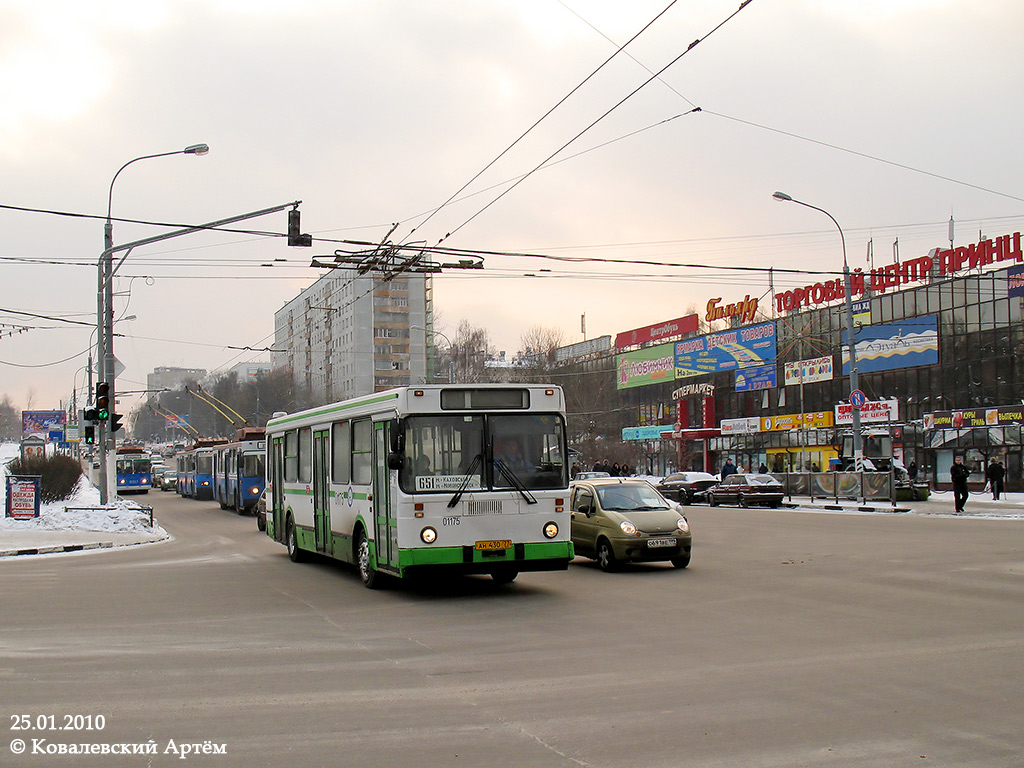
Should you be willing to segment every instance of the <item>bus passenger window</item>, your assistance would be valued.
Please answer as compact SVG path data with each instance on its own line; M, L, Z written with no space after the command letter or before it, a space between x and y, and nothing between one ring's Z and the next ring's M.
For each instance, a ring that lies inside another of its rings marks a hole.
M332 430L331 448L332 452L332 483L348 483L350 479L350 466L351 450L350 425L348 421L334 424Z

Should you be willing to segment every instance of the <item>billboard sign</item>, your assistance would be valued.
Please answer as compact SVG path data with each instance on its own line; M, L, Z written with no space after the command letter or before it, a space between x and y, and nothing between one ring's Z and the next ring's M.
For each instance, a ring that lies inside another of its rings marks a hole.
M1007 276L1007 293L1010 298L1017 298L1024 297L1024 267L1018 266L1009 269Z
M1003 406L991 408L969 410L943 411L923 414L925 429L985 427L993 427L1024 424L1024 406L1018 404L1014 406Z
M759 432L761 427L761 419L757 417L724 419L720 422L720 428L722 436L733 434L750 434Z
M617 389L624 389L674 380L674 345L670 343L646 348L618 355L617 366L618 371Z
M867 401L860 409L860 419L862 423L877 422L894 422L899 420L898 399L889 399L877 401ZM853 407L848 403L843 403L835 406L835 425L853 425Z
M648 343L663 341L697 331L699 327L699 317L695 313L677 319L616 334L615 347L621 349Z
M49 438L53 435L59 435L62 440L66 419L66 413L62 410L54 411L23 411L23 436L36 436Z
M37 476L21 476L7 475L5 479L6 485L6 493L5 516L14 519L28 519L40 517L40 496L41 478Z
M776 330L774 321L738 328L680 341L675 344L675 378L683 378L725 371L731 371L760 366L775 362L777 355Z
M833 357L831 355L816 358L785 363L784 381L786 386L802 384L832 380L834 376Z
M938 328L937 315L926 315L892 322L861 327L855 331L856 347L859 374L938 364ZM849 350L844 330L843 336L842 375L849 375Z
M672 432L674 428L670 425L655 425L653 426L642 426L626 427L622 429L622 441L650 440L661 439L662 432Z
M788 414L761 418L760 431L766 432L777 431L786 431L799 428L810 429L831 427L834 423L833 413L829 411L815 412Z
M735 392L771 389L777 387L776 365L773 363L768 365L745 369L735 372Z
M590 357L610 350L611 346L611 335L605 335L600 337L569 345L557 348L555 351L555 361L558 363L563 363L568 361Z

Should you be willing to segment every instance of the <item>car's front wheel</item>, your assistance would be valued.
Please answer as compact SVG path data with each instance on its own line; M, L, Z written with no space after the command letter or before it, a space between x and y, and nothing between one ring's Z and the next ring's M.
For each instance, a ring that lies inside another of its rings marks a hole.
M679 556L671 559L671 564L676 568L682 569L687 568L691 560L691 554L687 552Z
M597 561L602 571L611 572L617 570L618 564L613 550L610 544L607 540L603 539L598 543L596 554Z

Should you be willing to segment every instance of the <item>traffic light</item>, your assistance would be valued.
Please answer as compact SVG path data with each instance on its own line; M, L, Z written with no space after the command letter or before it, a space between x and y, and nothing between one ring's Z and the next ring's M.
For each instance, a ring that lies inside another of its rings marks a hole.
M310 234L300 234L300 212L297 208L288 211L288 226L287 241L289 246L312 247L312 239Z
M111 413L109 419L110 417L110 427L109 427L111 434L115 433L122 428L121 421L123 417L121 414Z
M98 413L95 408L89 408L84 410L84 421L91 423L95 423L99 421Z
M108 419L110 415L110 384L106 382L100 382L96 384L96 394L95 401L97 421L104 421Z
M85 426L84 431L84 444L95 444L96 440L95 431L95 427L91 424Z

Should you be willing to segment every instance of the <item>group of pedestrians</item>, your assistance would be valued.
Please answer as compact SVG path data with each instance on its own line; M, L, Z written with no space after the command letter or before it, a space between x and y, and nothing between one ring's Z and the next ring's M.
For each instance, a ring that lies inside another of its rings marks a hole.
M969 496L968 479L973 472L963 461L963 457L958 455L950 469L950 477L953 485L955 513L959 514L964 512L966 503ZM991 491L993 495L993 500L999 500L1004 491L1005 469L1001 462L997 459L991 459L985 471L986 489Z
M598 472L607 472L610 476L617 477L627 477L632 475L633 471L629 465L624 463L621 465L617 462L609 463L608 459L604 459L596 462L593 466L593 471Z

